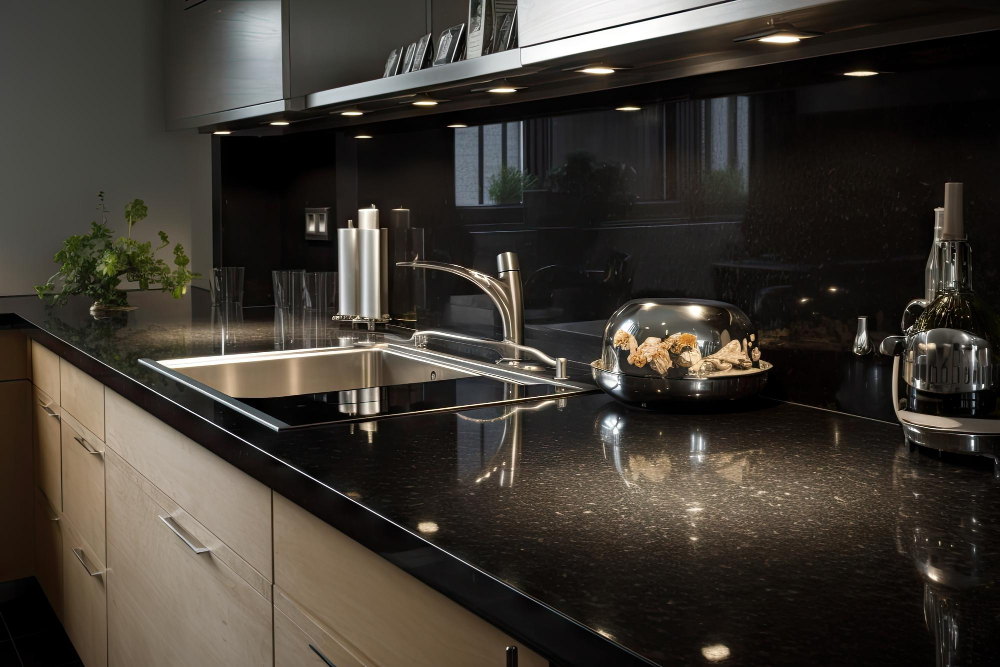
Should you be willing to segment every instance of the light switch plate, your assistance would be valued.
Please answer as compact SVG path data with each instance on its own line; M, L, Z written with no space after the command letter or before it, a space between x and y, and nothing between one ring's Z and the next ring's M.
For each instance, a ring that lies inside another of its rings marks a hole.
M329 215L330 207L324 207L320 208L305 208L305 240L329 240L329 232L330 220Z

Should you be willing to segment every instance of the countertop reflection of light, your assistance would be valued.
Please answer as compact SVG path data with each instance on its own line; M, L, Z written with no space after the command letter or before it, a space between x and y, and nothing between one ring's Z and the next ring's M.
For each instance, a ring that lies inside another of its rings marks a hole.
M730 649L721 643L702 647L701 652L704 658L712 662L719 662L730 657Z
M625 106L616 107L615 111L628 112L633 112L641 110L641 107L632 105L623 105Z
M829 293L837 293L838 291L838 287L834 286L831 286L827 288Z
M436 533L439 529L438 525L432 521L426 521L422 522L419 522L417 527L420 532L426 534L431 534Z
M870 70L855 70L853 71L844 72L844 76L853 77L868 77L875 76L879 74L879 72Z
M804 297L799 299L799 303L801 304L805 304L810 303L811 299L807 297Z

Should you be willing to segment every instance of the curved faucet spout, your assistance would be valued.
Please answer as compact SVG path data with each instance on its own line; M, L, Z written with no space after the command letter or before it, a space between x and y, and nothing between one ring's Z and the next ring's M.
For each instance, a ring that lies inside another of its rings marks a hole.
M443 262L416 260L411 262L398 262L396 266L439 270L458 275L475 284L488 296L500 312L505 340L519 345L523 345L523 309L520 277L516 255L512 253L503 253L498 258L498 264L501 268L500 280L484 273L458 265Z

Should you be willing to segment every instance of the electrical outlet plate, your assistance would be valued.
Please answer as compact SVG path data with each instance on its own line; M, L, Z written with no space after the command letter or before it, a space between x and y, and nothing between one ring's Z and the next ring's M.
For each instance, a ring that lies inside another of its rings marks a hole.
M329 240L329 226L330 224L329 207L324 207L320 208L305 208L305 240Z

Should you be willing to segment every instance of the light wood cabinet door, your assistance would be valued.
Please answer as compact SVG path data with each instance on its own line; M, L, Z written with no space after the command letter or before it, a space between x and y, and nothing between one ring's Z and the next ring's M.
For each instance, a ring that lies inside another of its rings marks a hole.
M372 667L371 663L363 662L350 653L324 629L276 587L274 594L275 667L326 667L330 664L340 667Z
M34 418L33 447L33 462L35 483L55 510L62 512L62 495L61 444L60 440L61 422L60 408L57 401L36 387L33 391L32 409Z
M493 626L328 525L323 521L278 494L274 494L275 587L286 594L298 606L326 627L339 644L364 663L388 667L403 665L410 667L505 667L506 648L518 643ZM524 647L518 646L519 667L548 667L548 661Z
M211 545L211 536L205 537L204 526L195 526L188 515L178 516L188 523L169 526L172 515L132 480L137 473L121 460L109 455L106 468L107 496L109 588L109 664L113 667L165 667L270 666L273 661L273 608L271 602L243 580L212 550L196 553L205 544Z
M101 440L105 441L105 405L104 386L99 382L63 359L60 363L60 404L63 410L70 413L81 423Z
M63 619L63 586L62 563L63 542L60 515L50 506L47 498L36 487L35 492L34 521L35 574L50 604L58 617Z
M95 550L97 559L106 562L105 499L105 480L104 443L75 419L70 413L64 412L62 420L62 478L63 512L82 536Z
M167 496L183 508L270 581L272 574L271 509L271 493L270 489L116 393L107 390L107 445Z
M0 382L0 471L0 557L0 582L30 576L33 570L33 524L32 520L33 502L30 400L32 385L26 380Z
M107 573L103 563L96 556L94 551L69 520L63 518L63 549L62 558L63 580L63 625L85 667L105 667L107 663L108 636L107 615Z
M31 340L31 371L33 384L58 403L60 396L60 357L36 341Z

